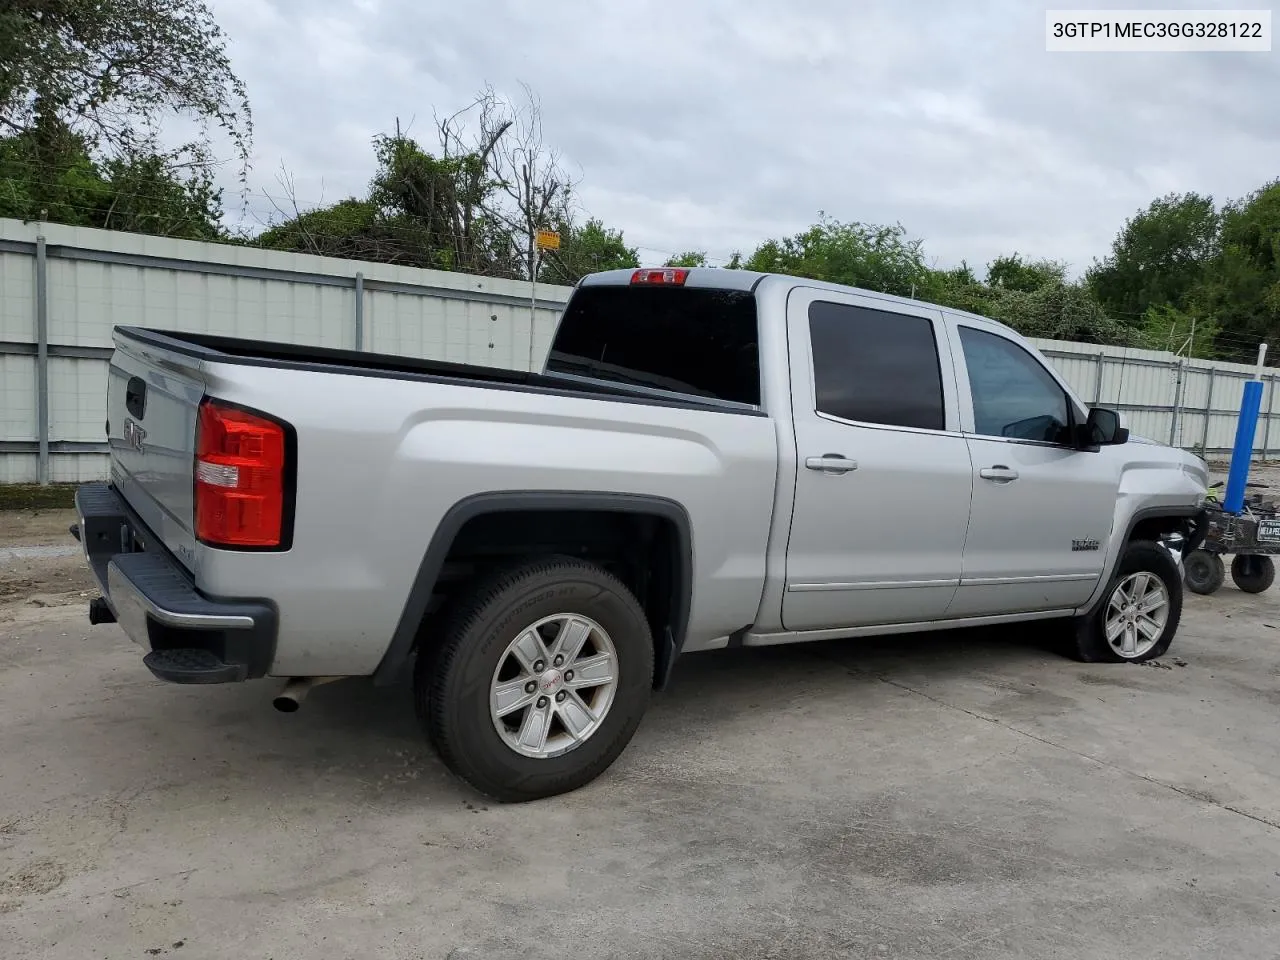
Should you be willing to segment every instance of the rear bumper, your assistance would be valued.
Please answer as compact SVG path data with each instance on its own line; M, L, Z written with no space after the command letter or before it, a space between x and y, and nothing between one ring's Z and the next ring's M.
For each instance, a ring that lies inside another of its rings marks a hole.
M107 608L129 637L148 651L143 661L159 679L182 683L212 683L235 682L267 674L274 655L278 616L274 605L264 600L230 600L207 597L198 591L184 569L168 554L109 484L83 484L75 494L78 522L72 532L80 541ZM103 619L100 606L92 617L99 622Z

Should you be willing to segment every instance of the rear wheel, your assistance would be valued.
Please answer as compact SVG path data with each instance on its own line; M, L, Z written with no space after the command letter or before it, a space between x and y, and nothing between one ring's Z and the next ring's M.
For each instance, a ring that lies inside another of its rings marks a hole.
M1102 602L1096 611L1075 620L1070 653L1083 662L1140 662L1160 657L1169 649L1178 626L1182 607L1182 581L1176 564L1165 548L1151 541L1135 541L1127 546Z
M1188 589L1197 594L1208 595L1215 593L1224 583L1226 574L1224 562L1220 556L1200 549L1191 552L1183 561L1184 581Z
M1275 578L1275 567L1271 557L1262 555L1238 555L1233 558L1231 566L1232 579L1239 589L1248 593L1261 593L1271 587Z
M635 598L619 580L598 566L574 559L551 558L513 566L476 585L457 605L436 651L420 658L415 670L415 702L429 737L450 770L483 793L503 802L527 801L575 790L599 776L621 753L639 725L652 688L654 650L649 625Z

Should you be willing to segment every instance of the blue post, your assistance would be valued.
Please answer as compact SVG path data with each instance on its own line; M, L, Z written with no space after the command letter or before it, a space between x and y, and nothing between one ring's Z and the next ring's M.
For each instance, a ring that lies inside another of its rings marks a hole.
M1242 402L1224 496L1223 508L1227 513L1238 514L1242 511L1263 392L1261 373L1267 347L1263 343L1259 348L1259 356L1254 378L1245 384Z

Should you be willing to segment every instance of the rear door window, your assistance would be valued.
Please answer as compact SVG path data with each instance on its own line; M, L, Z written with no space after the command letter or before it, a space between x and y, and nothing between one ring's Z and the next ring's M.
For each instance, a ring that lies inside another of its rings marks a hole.
M818 411L847 421L934 430L946 429L940 364L933 322L925 317L815 300L808 310Z

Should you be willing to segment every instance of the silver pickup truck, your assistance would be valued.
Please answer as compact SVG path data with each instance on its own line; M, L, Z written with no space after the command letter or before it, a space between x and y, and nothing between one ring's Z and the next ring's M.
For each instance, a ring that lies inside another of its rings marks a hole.
M158 678L185 684L285 678L276 706L293 710L314 682L363 675L387 685L409 672L425 732L450 768L480 791L509 802L572 791L601 774L623 750L681 653L1025 621L1051 621L1070 654L1085 661L1138 661L1163 655L1177 630L1182 604L1180 557L1202 537L1206 464L1178 449L1130 439L1116 411L1086 407L1025 339L991 320L914 301L795 278L728 270L666 268L601 273L582 280L564 311L544 370L533 374L400 357L117 327L107 395L111 481L79 489L77 534L103 591L89 609L94 622L116 621L147 651L142 661Z

